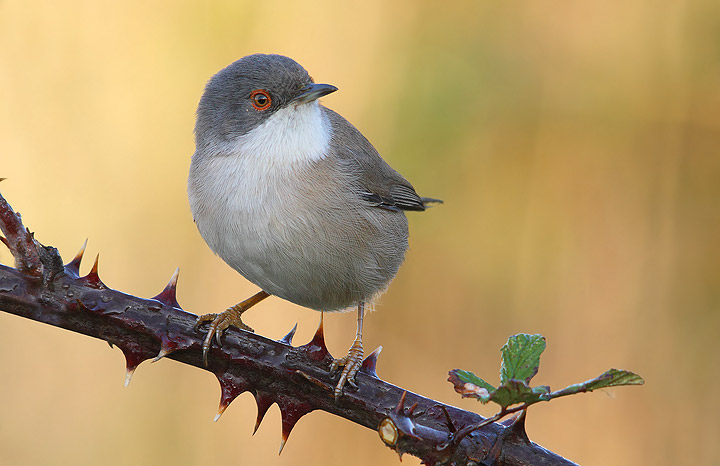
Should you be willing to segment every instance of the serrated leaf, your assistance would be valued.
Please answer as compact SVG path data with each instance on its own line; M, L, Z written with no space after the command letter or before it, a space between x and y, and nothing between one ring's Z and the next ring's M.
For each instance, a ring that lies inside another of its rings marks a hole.
M632 372L623 370L611 369L595 378L581 383L571 385L561 390L556 391L550 394L550 397L553 398L585 392L589 392L595 390L608 387L628 385L640 385L644 384L644 380L638 375Z
M491 392L495 391L495 387L478 377L473 372L457 369L450 371L448 380L454 385L454 389L464 397L470 397L475 398L484 403L488 401Z
M502 358L502 363L500 373L501 386L511 379L524 381L527 384L538 372L540 357L546 346L545 337L539 334L519 334L511 336L501 350Z

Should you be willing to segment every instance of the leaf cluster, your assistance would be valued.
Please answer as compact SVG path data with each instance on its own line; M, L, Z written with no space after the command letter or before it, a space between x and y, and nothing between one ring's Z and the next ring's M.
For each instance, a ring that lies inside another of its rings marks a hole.
M500 405L502 415L519 410L517 409L508 410L511 406L519 405L518 409L524 409L531 405L541 401L547 401L564 396L616 386L629 385L641 385L645 382L639 375L625 370L611 369L592 379L571 385L561 390L551 391L550 386L530 386L530 381L538 372L541 354L546 349L546 341L544 336L537 334L518 334L510 337L501 350L502 359L500 373L500 384L496 387L469 371L458 369L450 371L449 381L453 383L455 390L464 397L474 398L483 403L493 402Z

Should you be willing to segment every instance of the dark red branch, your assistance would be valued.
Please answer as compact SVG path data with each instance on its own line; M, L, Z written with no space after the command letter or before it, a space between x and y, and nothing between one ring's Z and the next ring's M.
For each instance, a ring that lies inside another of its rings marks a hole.
M326 349L321 326L312 341L298 347L290 346L295 329L280 341L274 341L253 333L233 330L227 331L222 348L212 346L207 370L214 373L221 384L222 394L218 416L241 392L250 391L258 403L257 426L271 404L278 403L282 414L282 446L299 418L311 411L321 409L380 432L382 440L400 454L409 453L422 459L425 464L467 464L471 461L480 464L507 465L571 465L575 464L531 442L517 432L522 426L508 427L495 423L469 434L458 442L453 442L453 436L464 428L482 422L482 417L409 392L380 380L375 374L376 351L368 357L357 377L358 390L348 388L337 404L333 396L334 379L328 372L332 358ZM83 251L64 267L57 250L39 245L22 225L19 218L0 195L0 225L18 265L17 269L0 265L0 310L101 339L119 347L126 356L128 377L143 360L166 357L203 369L201 344L203 335L194 331L195 315L181 309L175 298L176 274L161 293L152 299L143 299L110 289L100 280L96 264L86 277L77 276Z

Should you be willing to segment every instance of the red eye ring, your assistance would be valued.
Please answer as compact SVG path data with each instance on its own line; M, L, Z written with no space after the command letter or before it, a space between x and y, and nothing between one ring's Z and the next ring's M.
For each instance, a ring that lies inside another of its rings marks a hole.
M250 96L251 102L254 108L259 111L263 111L267 109L271 106L272 100L268 92L262 89L258 89L253 91Z

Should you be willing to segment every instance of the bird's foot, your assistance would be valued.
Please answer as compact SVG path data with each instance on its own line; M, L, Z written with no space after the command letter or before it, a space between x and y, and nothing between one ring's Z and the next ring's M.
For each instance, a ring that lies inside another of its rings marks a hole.
M194 327L196 332L202 324L206 322L211 322L207 333L202 343L204 365L208 366L208 353L214 336L217 342L218 346L222 346L221 341L221 337L225 330L231 326L251 332L255 332L252 328L242 322L241 315L248 309L240 305L241 303L226 310L220 313L211 313L198 316Z
M343 367L337 384L334 390L334 396L337 403L342 394L344 386L347 384L357 388L355 377L362 364L364 352L361 338L356 338L349 350L347 356L339 359L334 359L331 366L330 371L335 372L339 367Z

